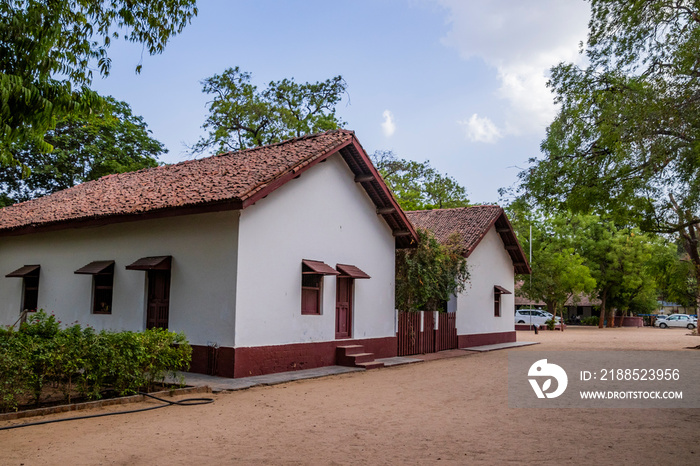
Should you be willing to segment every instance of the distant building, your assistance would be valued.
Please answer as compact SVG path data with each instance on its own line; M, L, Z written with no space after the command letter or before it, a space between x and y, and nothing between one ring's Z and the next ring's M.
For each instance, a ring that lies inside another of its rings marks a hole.
M467 260L470 276L466 289L447 303L447 312L456 312L456 325L460 348L516 341L516 333L514 327L514 274L530 274L530 268L521 246L503 209L495 204L469 207L405 212L415 227L431 231L439 242L445 243L454 232L459 235L463 253Z
M573 317L577 316L582 318L585 317L598 316L599 312L600 300L596 298L592 299L588 296L580 294L575 297L572 297L567 300L564 308L567 317ZM526 309L530 308L546 310L546 304L541 301L534 301L527 298L522 295L521 288L528 286L526 281L521 281L516 284L515 299L515 309Z

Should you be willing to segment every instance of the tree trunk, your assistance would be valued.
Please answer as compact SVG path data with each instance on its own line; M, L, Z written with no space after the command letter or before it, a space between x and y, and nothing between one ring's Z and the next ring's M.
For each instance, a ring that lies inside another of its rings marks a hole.
M694 264L695 266L696 278L696 308L695 313L697 314L700 310L700 263L696 264Z
M682 244L685 250L689 255L691 262L694 266L696 283L696 314L700 309L700 226L696 223L691 223L684 227L678 229ZM678 216L679 226L694 220L694 216L689 212L683 212L672 194L668 194L674 210Z
M548 302L546 303L547 307L547 311L553 315L552 320L553 318L553 321L556 316L556 309L557 307L555 302Z
M561 306L559 310L560 319L560 328L559 330L563 332L564 331L564 327L563 310L563 306Z
M614 328L615 310L616 309L611 309L607 310L607 328Z
M621 316L618 324L617 327L622 327L623 325L624 318L626 318L628 314L629 311L626 309L621 313Z
M601 301L600 310L599 324L599 328L604 328L604 325L606 313L606 305L607 289L605 289L601 292L600 297Z

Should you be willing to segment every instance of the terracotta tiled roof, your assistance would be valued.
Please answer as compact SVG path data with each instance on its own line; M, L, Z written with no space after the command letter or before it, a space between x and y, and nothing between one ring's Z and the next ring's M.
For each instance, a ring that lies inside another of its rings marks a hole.
M241 209L257 201L311 166L338 151L356 175L377 173L351 130L336 130L289 140L276 144L128 173L111 175L40 198L0 209L0 234L22 234L43 228L69 226L76 223L103 219L108 222L142 218L144 214L164 213L227 209ZM378 207L397 207L396 212L382 216L397 234L397 243L406 246L415 240L415 232L389 193L381 177L375 175L372 180L361 183Z
M440 209L406 212L407 216L416 228L425 229L431 231L439 242L445 243L453 232L458 232L465 257L470 255L492 226L495 226L503 241L513 261L516 273L530 273L530 269L523 251L507 218L502 208L496 205L482 205L469 207L448 209Z

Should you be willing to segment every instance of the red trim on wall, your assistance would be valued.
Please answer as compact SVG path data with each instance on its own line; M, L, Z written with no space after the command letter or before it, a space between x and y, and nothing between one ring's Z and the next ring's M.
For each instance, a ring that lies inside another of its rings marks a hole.
M508 332L501 332L477 334L465 335L458 335L458 344L459 348L466 348L470 347L504 343L515 342L517 335L515 331L510 331Z
M352 339L322 342L253 347L243 347L235 349L235 358L234 377L245 377L328 366L336 364L336 347L348 345L364 345L364 352L373 353L378 358L393 357L397 355L397 342L396 337L384 337L386 338L363 339Z
M231 347L212 347L200 345L192 345L192 358L189 371L191 372L230 378L234 377L234 373L235 349Z

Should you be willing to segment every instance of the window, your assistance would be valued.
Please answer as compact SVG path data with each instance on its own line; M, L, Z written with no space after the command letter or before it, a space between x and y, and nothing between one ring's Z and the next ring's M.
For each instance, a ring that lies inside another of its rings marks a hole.
M301 299L301 313L304 315L322 315L323 278L326 275L340 275L337 271L323 262L310 260L302 260L302 276Z
M319 274L302 274L302 314L320 314L322 290L323 275Z
M92 314L111 314L112 310L113 285L114 271L114 261L95 261L75 271L76 274L81 274L92 275Z
M38 306L38 293L40 269L40 265L26 265L5 276L7 277L15 277L23 279L23 294L21 308L20 310L36 311Z
M506 294L512 294L511 292L501 286L495 285L494 288L494 317L501 317L501 295Z
M93 276L93 299L92 312L96 314L111 314L112 299L113 293L113 278L114 276L113 271L111 273L97 274Z
M38 306L38 298L39 276L37 275L35 276L28 276L23 278L24 284L23 310L36 311Z

